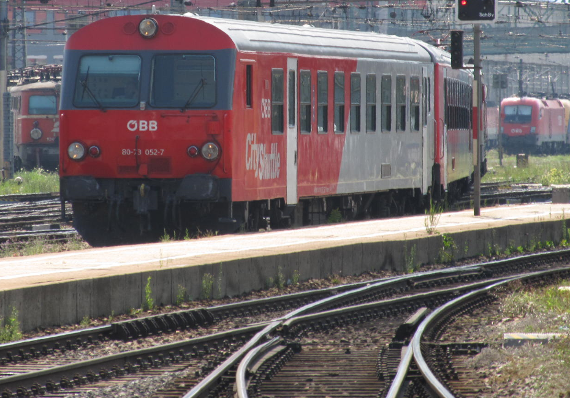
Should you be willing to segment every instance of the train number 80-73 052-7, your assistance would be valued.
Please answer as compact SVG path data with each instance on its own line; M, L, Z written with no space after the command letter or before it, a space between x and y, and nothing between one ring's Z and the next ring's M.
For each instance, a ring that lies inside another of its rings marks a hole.
M144 155L151 156L160 156L164 154L165 150L163 149L121 149L121 154L126 156L137 155L142 155L144 152Z

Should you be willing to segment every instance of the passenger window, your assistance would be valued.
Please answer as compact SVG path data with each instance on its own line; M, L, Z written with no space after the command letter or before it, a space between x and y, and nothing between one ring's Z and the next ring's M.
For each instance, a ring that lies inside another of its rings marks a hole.
M366 130L369 132L376 132L376 75L372 74L368 74L366 78Z
M392 108L391 104L392 98L391 96L392 92L392 83L391 76L387 75L382 76L381 87L381 99L382 113L381 115L382 131L386 132L390 132L392 129L392 122L391 118L392 114Z
M396 131L406 131L406 89L407 91L406 82L406 76L397 76L396 81Z
M271 86L272 93L271 117L272 131L274 133L279 134L283 133L284 129L284 106L283 102L284 94L284 78L282 69L272 69L272 88Z
M360 119L361 111L361 78L360 74L356 73L351 73L351 108L350 112L351 130L353 132L360 132L361 128L361 117Z
M418 76L414 76L410 78L410 103L411 111L410 113L411 123L410 123L412 131L420 131L420 81Z
M288 90L288 123L290 127L295 127L296 123L296 70L289 70L288 85L289 89Z
M345 81L345 77L344 72L335 72L334 79L334 97L335 101L334 118L334 131L340 133L344 132L345 120L345 93L344 89Z
M317 90L318 112L318 133L326 133L328 130L328 72L318 72L317 81Z
M429 83L429 78L424 77L423 80L422 102L423 118L423 126L427 126L428 109L429 97L430 88Z
M301 133L311 133L312 127L311 96L311 71L301 71L300 74L300 129Z

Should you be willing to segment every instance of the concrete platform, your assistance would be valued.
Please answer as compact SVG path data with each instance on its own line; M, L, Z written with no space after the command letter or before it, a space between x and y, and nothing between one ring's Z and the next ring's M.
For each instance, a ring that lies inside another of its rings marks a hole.
M212 297L233 296L267 287L277 281L305 280L333 275L356 275L368 271L393 270L404 271L408 266L438 262L444 249L447 257L456 259L503 251L507 248L528 247L540 242L558 242L565 236L562 219L570 216L570 204L541 203L483 208L480 216L475 217L472 210L442 214L434 228L436 233L428 234L426 226L430 222L426 216L374 220L290 230L283 230L251 234L227 235L195 240L104 248L18 258L0 258L0 317L7 318L14 307L19 311L22 330L27 331L38 327L81 322L82 318L124 313L142 306L149 276L155 303L165 305L174 303L182 290L190 298L197 299L209 292ZM449 234L454 244L452 248L444 248L442 234Z

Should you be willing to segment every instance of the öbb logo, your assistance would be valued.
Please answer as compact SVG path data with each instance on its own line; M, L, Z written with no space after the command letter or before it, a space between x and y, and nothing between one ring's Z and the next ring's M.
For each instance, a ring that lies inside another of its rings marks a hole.
M158 127L157 121L153 120L148 121L146 120L132 120L128 121L127 126L128 130L133 131L157 131Z

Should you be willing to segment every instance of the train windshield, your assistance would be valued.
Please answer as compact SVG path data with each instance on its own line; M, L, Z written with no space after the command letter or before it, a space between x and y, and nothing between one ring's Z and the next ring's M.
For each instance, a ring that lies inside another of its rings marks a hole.
M216 96L215 61L214 57L207 55L183 54L165 54L158 55L153 59L152 70L151 96L150 103L153 107L176 108L186 109L191 108L208 108L214 106L216 102Z
M82 107L115 108L134 107L139 104L139 95L141 60L138 55L89 55L81 58L76 82L73 102L75 106Z
M29 99L29 115L53 115L57 114L57 100L55 95L51 96L44 96L32 95Z
M505 106L504 108L505 116L504 123L527 123L531 122L532 116L532 107L527 105L516 105L512 106Z

